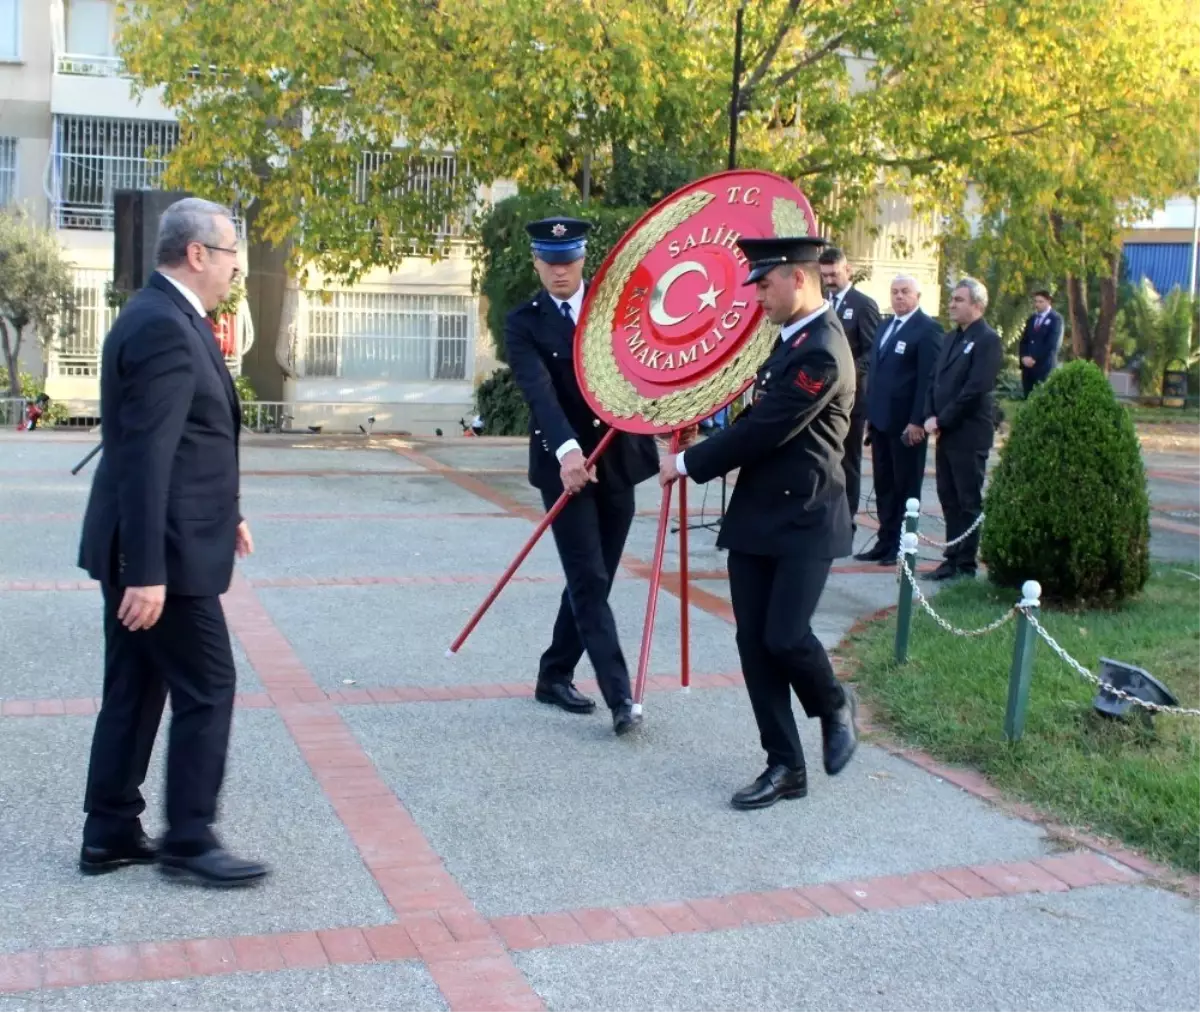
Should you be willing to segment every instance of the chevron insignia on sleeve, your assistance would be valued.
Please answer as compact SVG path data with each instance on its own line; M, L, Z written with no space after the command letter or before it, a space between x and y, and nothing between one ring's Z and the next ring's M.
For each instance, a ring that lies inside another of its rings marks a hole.
M794 382L796 386L810 396L818 396L826 386L826 382L823 378L811 375L803 368L798 372Z

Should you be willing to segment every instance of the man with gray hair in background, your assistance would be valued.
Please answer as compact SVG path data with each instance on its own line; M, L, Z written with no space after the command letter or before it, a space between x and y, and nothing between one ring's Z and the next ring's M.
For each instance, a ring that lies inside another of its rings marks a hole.
M235 558L253 551L251 534L239 511L239 402L207 316L225 299L239 270L236 234L229 209L205 200L188 197L169 206L160 219L156 247L157 270L121 311L103 345L100 383L103 454L95 475L83 523L79 563L100 584L103 597L105 664L102 704L95 725L84 805L86 816L79 866L84 875L104 874L126 865L158 863L164 875L213 887L248 886L268 874L263 865L231 856L212 831L225 766L235 689L235 667L220 597L230 586ZM165 836L156 848L145 835L139 818L146 807L141 791L168 692L172 710L167 759Z
M936 437L936 487L945 522L946 542L955 541L973 526L981 513L987 459L993 443L995 428L994 391L1002 360L1001 338L983 319L988 303L988 291L979 281L965 276L952 290L948 313L956 328L946 335L931 381L925 407L925 432ZM942 581L960 575L974 576L979 533L978 527L969 536L945 549L944 560L929 578Z

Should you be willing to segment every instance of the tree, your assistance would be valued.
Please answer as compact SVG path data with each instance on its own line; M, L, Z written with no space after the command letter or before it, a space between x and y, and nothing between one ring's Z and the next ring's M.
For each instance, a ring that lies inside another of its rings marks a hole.
M37 227L23 211L0 210L0 327L10 398L22 397L19 356L25 332L30 328L47 349L56 336L68 336L73 325L74 283L71 269L53 235Z
M745 56L738 103L739 163L776 170L800 182L831 235L848 226L881 188L897 188L960 239L976 224L997 255L1015 259L1021 277L1070 277L1072 335L1080 354L1104 360L1114 311L1106 282L1096 325L1091 327L1085 280L1112 275L1122 225L1192 182L1197 128L1191 103L1198 77L1185 6L1153 0L995 0L952 6L931 0L595 0L553 5L546 0L287 0L269 4L245 0L128 0L119 49L140 86L162 85L181 122L181 143L171 157L167 181L242 203L266 268L294 277L310 266L350 282L372 266L395 266L406 254L441 252L440 224L485 184L504 177L534 189L563 186L607 202L636 164L669 150L697 173L723 167L735 13L744 4ZM430 159L447 150L456 154L454 178L436 174Z
M1134 357L1138 364L1138 390L1145 395L1161 394L1165 368L1176 359L1189 368L1197 361L1197 355L1192 346L1196 329L1194 323L1198 309L1197 301L1180 288L1175 288L1164 298L1157 293L1148 279L1143 279L1133 290L1117 313L1114 344L1122 350L1127 361Z

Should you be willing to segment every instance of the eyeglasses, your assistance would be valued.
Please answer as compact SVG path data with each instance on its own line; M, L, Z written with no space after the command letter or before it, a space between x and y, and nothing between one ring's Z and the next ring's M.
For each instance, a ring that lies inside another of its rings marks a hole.
M220 251L230 253L236 256L239 251L235 248L231 248L207 244L203 244L205 248L216 251Z

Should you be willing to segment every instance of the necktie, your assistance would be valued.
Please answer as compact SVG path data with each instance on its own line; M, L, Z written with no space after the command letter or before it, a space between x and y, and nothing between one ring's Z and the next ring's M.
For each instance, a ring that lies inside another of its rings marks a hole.
M567 321L572 323L574 322L571 310L570 302L565 301L560 304L560 308L563 316Z
M895 335L902 325L899 317L894 317L890 327L884 339L880 344L880 351L884 351L891 342Z

